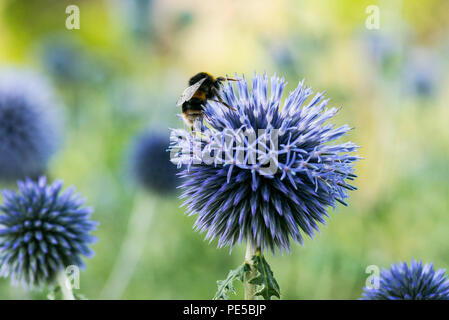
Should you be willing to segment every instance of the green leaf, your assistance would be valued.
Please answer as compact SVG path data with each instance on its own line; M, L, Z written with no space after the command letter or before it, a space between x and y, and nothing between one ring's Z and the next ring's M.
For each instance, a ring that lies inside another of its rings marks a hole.
M75 300L88 300L83 294L75 293L74 294Z
M61 291L59 286L57 286L49 289L49 293L47 294L47 298L50 300L59 300L61 295Z
M237 279L243 283L245 274L250 271L250 266L246 263L243 264L234 270L230 270L226 279L217 281L218 289L213 299L214 300L229 300L229 293L236 294L235 290L233 286L233 282Z
M280 298L280 289L278 284L274 277L273 273L269 265L263 256L259 254L252 256L253 266L257 271L258 275L251 279L249 283L259 286L255 294L257 296L262 296L266 300L270 300L272 296Z

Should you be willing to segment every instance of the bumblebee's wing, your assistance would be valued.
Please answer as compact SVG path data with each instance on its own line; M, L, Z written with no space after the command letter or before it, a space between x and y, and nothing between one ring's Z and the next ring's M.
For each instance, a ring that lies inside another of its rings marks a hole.
M185 89L181 96L178 100L177 102L177 106L179 106L183 104L186 101L190 100L195 93L206 79L206 77Z

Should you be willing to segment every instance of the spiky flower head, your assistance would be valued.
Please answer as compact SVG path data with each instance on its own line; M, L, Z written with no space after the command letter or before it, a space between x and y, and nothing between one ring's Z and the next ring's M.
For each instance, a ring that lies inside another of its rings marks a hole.
M81 256L91 257L94 253L87 245L97 239L88 233L95 230L97 223L89 219L93 208L83 206L85 200L80 198L79 194L74 194L74 187L69 187L62 193L63 181L56 181L52 184L47 184L46 177L42 177L36 182L29 180L18 182L18 192L10 190L3 190L4 203L0 208L0 276L6 277L10 276L13 284L21 283L25 288L40 287L45 283L52 283L57 273L67 267L72 265L85 268Z
M374 285L372 288L365 287L362 296L364 300L449 300L449 280L445 274L445 270L441 269L435 271L432 264L423 264L419 261L412 260L410 267L405 262L392 265L389 270L384 269L381 273L377 289Z
M325 224L326 209L330 206L335 208L337 200L345 205L346 191L356 189L345 181L354 179L353 164L359 157L350 154L358 148L351 142L330 144L351 130L347 125L336 127L325 122L337 113L337 108L325 109L328 102L320 92L307 102L306 101L313 91L302 82L291 92L281 107L281 98L286 82L276 76L271 77L271 91L268 76L255 75L252 79L252 90L244 78L237 82L236 86L226 83L221 93L225 101L237 111L232 110L217 102L209 101L205 109L207 124L200 134L178 129L172 130L171 160L179 165L185 164L186 168L182 173L186 180L181 186L184 190L183 197L189 213L198 215L194 228L202 232L207 231L206 239L218 238L218 246L231 246L244 240L250 241L252 245L261 248L289 250L290 239L303 243L303 233L312 237L319 228L319 223Z
M45 172L50 158L59 144L61 115L58 111L58 103L54 96L50 86L38 75L27 71L9 68L0 70L0 180L7 181L13 181L27 177L36 178Z
M169 143L169 135L160 131L154 130L146 130L134 139L131 155L131 168L134 179L143 187L154 192L166 194L173 193L176 189L178 177L176 176L177 172L177 168L170 161L169 153L167 151L167 147Z

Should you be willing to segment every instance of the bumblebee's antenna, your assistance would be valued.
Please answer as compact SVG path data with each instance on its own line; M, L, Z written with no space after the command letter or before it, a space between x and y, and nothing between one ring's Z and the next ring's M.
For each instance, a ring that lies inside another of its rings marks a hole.
M221 77L217 77L217 80L221 82L222 81L240 81L240 79L229 78L227 77L223 77L219 76Z

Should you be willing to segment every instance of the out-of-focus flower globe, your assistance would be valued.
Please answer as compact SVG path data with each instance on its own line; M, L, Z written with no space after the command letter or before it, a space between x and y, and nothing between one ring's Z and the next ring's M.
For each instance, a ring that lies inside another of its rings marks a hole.
M72 38L67 38L67 36L59 37L54 36L43 40L41 55L45 69L59 82L66 83L74 83L82 81L87 79L85 74L89 68L88 67L85 61L85 54L80 43Z
M59 109L59 104L51 88L43 78L34 73L20 69L6 68L8 69L0 69L0 180L9 182L27 177L36 178L40 175L45 173L51 156L53 155L61 141L61 118L62 114Z
M158 130L146 130L134 138L131 150L131 172L134 179L142 187L153 192L161 194L170 194L175 192L179 178L176 176L177 172L177 167L170 162L170 155L167 151L167 147L169 143L169 134Z
M97 240L89 233L96 229L97 223L89 219L93 208L83 206L85 200L75 193L73 186L61 192L63 185L62 181L56 181L52 184L47 184L46 178L42 177L36 182L29 180L18 182L18 191L3 190L4 202L0 209L0 276L11 277L12 284L21 284L26 288L40 287L45 283L50 284L54 282L57 273L72 265L85 268L81 256L91 257L94 253L87 245Z
M406 262L391 265L389 270L384 269L381 274L378 283L378 289L374 286L371 288L365 287L362 296L362 300L449 300L449 280L445 274L445 270L441 269L435 271L432 264L423 264L419 261L412 260L410 267Z
M100 57L93 51L89 51L84 43L78 38L74 36L69 36L65 33L63 34L57 34L49 36L41 40L39 44L41 58L43 66L47 72L51 75L57 86L70 86L71 90L78 89L83 86L88 87L101 84L110 78L108 74L110 71L105 60Z
M206 125L200 139L185 130L173 129L171 147L174 163L188 166L182 173L186 180L181 187L188 213L198 215L195 225L196 230L207 231L206 239L218 238L218 246L232 246L243 241L250 241L255 248L274 250L278 247L282 251L290 249L290 238L303 243L303 233L312 237L319 228L319 223L324 224L328 207L335 207L337 200L345 205L346 191L356 189L345 181L354 179L353 165L359 158L351 154L358 147L351 142L330 144L350 131L350 127L346 125L339 127L325 123L339 111L335 108L325 109L328 101L321 92L306 103L307 98L314 92L301 82L289 95L281 108L281 98L286 82L276 76L271 77L271 87L267 76L254 75L251 91L245 78L237 82L235 87L229 83L225 84L222 94L225 101L237 111L229 109L217 102L209 101L205 110ZM276 170L268 171L264 164L272 160ZM227 156L225 162L220 156L223 150ZM242 153L245 159L237 160Z
M439 83L441 83L441 77L440 72L442 65L438 55L431 51L423 48L414 48L405 61L402 72L404 89L404 94L408 96L426 98L432 97L438 90Z

